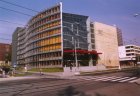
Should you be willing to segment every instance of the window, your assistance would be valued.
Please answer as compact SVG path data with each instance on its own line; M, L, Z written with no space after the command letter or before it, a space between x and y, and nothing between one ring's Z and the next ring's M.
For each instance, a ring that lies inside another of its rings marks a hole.
M91 38L94 38L95 37L94 34L91 34Z

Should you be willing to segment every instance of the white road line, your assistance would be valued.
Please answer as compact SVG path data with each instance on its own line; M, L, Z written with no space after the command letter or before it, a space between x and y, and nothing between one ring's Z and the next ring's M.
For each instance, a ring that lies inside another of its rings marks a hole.
M124 79L131 78L129 77L121 77L121 78L113 80L110 80L114 82L115 81L123 80Z
M95 78L91 78L83 77L79 77L74 79L83 80L89 80L96 79L96 76Z
M96 79L107 78L107 76L97 76L99 77L95 76L97 77L88 77L88 79L94 79L95 78Z
M109 78L101 81L110 81L122 78L123 77L119 77L113 78L114 77L110 78L112 77Z
M133 77L131 78L119 81L120 82L124 82L132 80L137 78L138 77Z
M133 83L137 81L136 78L138 77L124 77L112 76L108 77L110 76L78 76L69 78L70 79L85 80L89 80L100 81L111 81L116 82L114 81L121 82L125 82L129 81L129 83ZM67 77L67 79L68 79L68 78ZM135 79L135 80L134 81L134 79ZM131 81L130 82L130 80L131 80Z
M111 77L105 76L95 76L97 77L93 76L95 77L75 77L75 79L88 80L100 81L98 80L105 81L114 80L115 78L115 80L119 78L123 78L122 77L112 76Z
M93 78L96 79L95 81L98 80L104 80L112 78L118 78L120 77L112 76L111 77L105 76L100 76L100 77ZM90 79L93 79L92 76Z
M113 80L118 78L122 78L120 77L113 76L111 77L103 78L94 80L97 81L109 81L113 79Z
M76 79L89 80L98 79L106 77L107 76L98 77L100 76L96 77L79 77L74 79Z
M81 77L77 79L91 80L94 80L95 78L95 82L97 79L97 81L100 80L104 80L107 81L104 79L109 79L110 81L110 78L114 78L113 79L117 78L121 78L122 77L111 76L113 77L103 76L100 76L96 77L87 77L85 78Z
M129 83L133 83L137 81L139 78L136 79L131 81L129 81Z

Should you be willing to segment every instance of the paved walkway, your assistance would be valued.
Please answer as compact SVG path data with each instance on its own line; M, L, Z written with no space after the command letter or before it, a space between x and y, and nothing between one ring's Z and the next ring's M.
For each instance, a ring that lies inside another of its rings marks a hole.
M12 77L4 78L0 78L0 82L10 81L19 80L30 79L34 79L39 77L37 76L25 76L23 77Z
M67 76L74 76L74 75L78 75L78 73L75 72L53 72L52 73L51 72L49 73L49 72L42 72L42 74L48 75L48 76L56 76L56 77L67 77ZM40 74L40 72L30 72L30 73L36 73L36 74ZM80 74L80 73L79 74Z
M32 72L30 73L34 73L38 75L25 76L19 77L12 77L4 78L0 78L0 82L9 81L18 80L29 79L42 78L48 76L50 79L51 77L54 78L65 77L74 76L74 73L72 72L69 73L68 71L68 73L64 72L66 73L62 72L49 73L45 73L45 72L41 74L45 74L40 76L40 72Z

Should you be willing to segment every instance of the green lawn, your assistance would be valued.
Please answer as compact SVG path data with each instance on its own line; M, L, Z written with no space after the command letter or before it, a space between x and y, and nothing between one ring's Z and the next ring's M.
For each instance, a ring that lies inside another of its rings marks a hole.
M27 73L29 72L25 73L19 73L12 75L15 77L28 76L33 74L31 73Z
M63 68L41 68L41 71L44 72L63 72ZM28 70L29 71L36 72L40 72L40 68L35 68Z

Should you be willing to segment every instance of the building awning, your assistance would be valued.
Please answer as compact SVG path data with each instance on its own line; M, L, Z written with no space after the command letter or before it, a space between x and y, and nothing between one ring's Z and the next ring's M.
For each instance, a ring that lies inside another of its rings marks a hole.
M103 53L98 53L98 52L94 50L90 51L87 50L64 50L64 53L74 53L76 51L77 53L86 54L101 54Z

